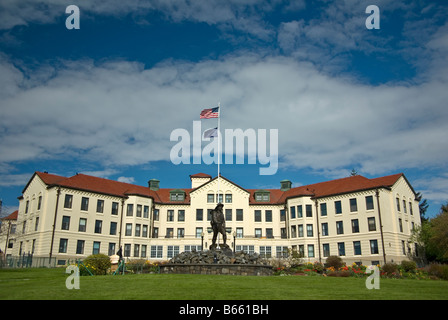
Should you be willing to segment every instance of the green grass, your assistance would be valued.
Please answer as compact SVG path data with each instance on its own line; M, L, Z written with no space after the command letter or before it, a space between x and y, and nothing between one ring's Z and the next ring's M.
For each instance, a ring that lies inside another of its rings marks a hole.
M368 290L365 286L365 278L343 278L312 276L275 276L267 277L245 276L185 275L148 274L137 275L80 277L80 290L68 290L65 285L68 275L63 267L55 269L0 269L0 299L118 299L187 300L250 300L323 299L397 299L448 299L448 281L395 279L380 279L380 290ZM227 288L223 290L215 288Z

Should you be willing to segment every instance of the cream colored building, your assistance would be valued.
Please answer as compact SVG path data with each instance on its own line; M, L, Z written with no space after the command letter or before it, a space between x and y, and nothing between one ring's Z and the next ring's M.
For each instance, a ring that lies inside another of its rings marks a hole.
M288 180L281 181L278 189L246 189L221 176L219 180L220 198L217 197L218 179L202 173L190 176L192 188L186 189L160 188L158 179L151 179L146 186L139 186L81 174L66 178L44 172L36 172L25 187L20 202L13 248L7 253L15 255L31 252L36 257L56 257L59 264L64 264L68 258L83 258L94 253L115 254L121 245L124 257L154 260L168 260L179 252L210 247L212 235L209 213L219 201L223 203L227 230L227 244L238 251L257 252L267 257L281 257L290 249L300 251L306 261L324 261L329 255L339 255L348 263L383 264L384 260L398 262L407 258L407 254L414 250L414 244L408 242L412 228L420 224L419 208L415 196L415 192L403 173L374 179L356 176L293 188Z

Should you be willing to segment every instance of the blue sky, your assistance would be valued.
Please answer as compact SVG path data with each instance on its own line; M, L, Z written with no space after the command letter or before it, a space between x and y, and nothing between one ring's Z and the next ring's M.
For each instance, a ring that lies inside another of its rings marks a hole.
M202 0L109 1L17 0L0 3L0 195L8 212L18 207L17 197L35 170L68 176L79 172L142 185L152 178L161 179L161 187L190 187L189 175L200 172L216 175L216 165L173 165L168 157L175 142L170 141L170 133L178 127L191 131L202 109L221 103L223 115L220 128L241 129L278 129L278 170L275 175L259 176L260 164L222 165L221 173L245 188L277 188L281 180L288 179L296 186L348 176L353 168L368 178L402 172L430 203L428 215L433 216L448 199L448 107L448 4L444 1L337 0L308 1ZM73 4L80 8L80 30L67 30L65 7ZM380 8L380 29L367 30L365 8L372 3ZM202 120L202 129L215 126L217 120Z

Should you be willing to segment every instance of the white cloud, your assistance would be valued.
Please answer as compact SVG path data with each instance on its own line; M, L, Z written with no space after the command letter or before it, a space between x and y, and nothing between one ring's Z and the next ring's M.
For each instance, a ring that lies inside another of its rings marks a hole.
M135 179L134 177L130 177L120 176L117 180L117 181L131 184L135 183Z
M448 120L446 80L438 78L419 85L394 85L370 86L322 74L311 65L283 57L261 57L254 55L226 57L218 61L204 61L197 63L166 62L146 71L140 64L123 61L95 64L90 61L69 61L49 74L48 65L36 71L27 79L4 58L1 65L7 72L0 76L0 83L10 76L18 81L11 83L10 94L3 93L0 115L0 149L8 151L0 153L0 163L9 164L19 161L47 158L81 159L100 164L108 168L141 164L161 160L169 160L170 149L175 144L169 141L171 131L177 128L192 129L192 121L197 120L201 109L221 101L223 116L221 124L223 128L279 129L279 152L281 159L279 166L289 166L327 172L345 170L347 166L356 167L360 174L380 174L388 171L445 164L448 154L446 131Z

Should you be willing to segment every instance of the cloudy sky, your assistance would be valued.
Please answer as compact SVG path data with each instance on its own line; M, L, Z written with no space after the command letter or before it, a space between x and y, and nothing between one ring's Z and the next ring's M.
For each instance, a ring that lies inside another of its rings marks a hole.
M173 165L170 160L170 150L176 144L170 140L170 133L178 127L190 132L202 109L215 106L220 102L222 107L221 129L278 129L278 170L275 175L259 176L261 164L223 165L221 171L224 176L247 188L277 188L280 180L289 179L296 186L348 176L353 168L361 175L372 177L404 172L415 189L430 201L429 215L434 215L448 199L448 5L447 1L337 0L206 0L103 1L83 0L5 0L0 3L0 197L10 210L18 206L17 197L35 170L68 176L79 172L144 185L152 178L161 179L161 187L190 187L189 175L200 171L216 176L216 165ZM366 6L376 4L380 10L380 29L366 29ZM80 29L66 29L67 5L78 5L80 12ZM202 120L202 129L216 126L216 120Z

